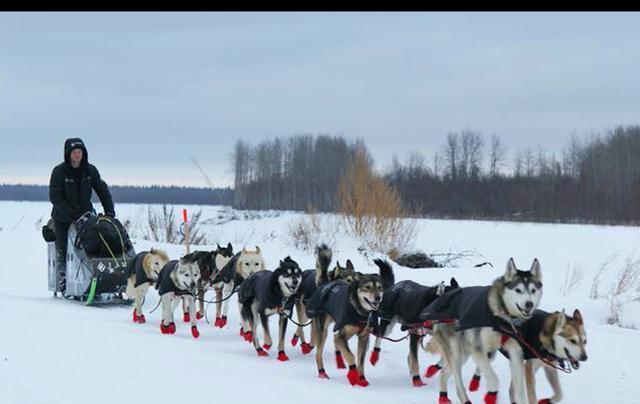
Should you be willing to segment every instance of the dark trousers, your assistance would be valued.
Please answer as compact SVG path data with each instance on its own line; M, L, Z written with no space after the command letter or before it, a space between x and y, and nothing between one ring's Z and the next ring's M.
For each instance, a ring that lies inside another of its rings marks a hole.
M56 265L58 284L58 291L65 293L64 292L66 288L66 263L68 232L70 225L70 223L55 221L55 229L56 239L55 243L56 249Z

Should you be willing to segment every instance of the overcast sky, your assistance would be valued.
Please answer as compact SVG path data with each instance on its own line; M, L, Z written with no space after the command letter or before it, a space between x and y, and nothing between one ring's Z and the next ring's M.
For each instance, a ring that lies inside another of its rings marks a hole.
M188 157L193 154L217 185L231 184L229 156L236 139L255 140L301 133L327 133L365 139L379 167L387 166L394 152L402 158L410 151L422 151L430 160L448 132L467 128L501 136L512 153L520 147L540 145L550 150L560 150L570 135L603 131L617 124L640 123L640 14L634 13L317 13L54 13L1 13L0 26L0 183L48 183L51 168L62 159L63 139L76 135L84 139L91 158L109 184L167 184L205 186L205 181Z

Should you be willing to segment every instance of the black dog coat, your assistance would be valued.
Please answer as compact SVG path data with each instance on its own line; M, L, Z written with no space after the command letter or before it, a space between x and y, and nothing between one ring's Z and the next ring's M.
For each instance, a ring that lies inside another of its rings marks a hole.
M348 324L355 325L369 325L373 327L377 327L377 318L374 312L368 315L361 315L353 306L350 299L351 287L356 287L355 283L349 284L341 280L336 280L320 286L311 297L306 307L306 313L309 318L314 318L323 313L329 314L335 320L334 332L338 331Z

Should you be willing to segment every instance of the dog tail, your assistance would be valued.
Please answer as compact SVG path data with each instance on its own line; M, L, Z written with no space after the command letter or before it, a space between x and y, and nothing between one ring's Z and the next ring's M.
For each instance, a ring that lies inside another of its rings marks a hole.
M328 282L328 269L332 259L332 250L325 244L320 245L316 250L317 255L316 270L316 276L315 281L317 286Z
M382 281L383 289L385 290L389 288L394 285L395 281L393 270L391 266L388 261L379 259L375 259L374 262L379 268L380 272L380 276Z

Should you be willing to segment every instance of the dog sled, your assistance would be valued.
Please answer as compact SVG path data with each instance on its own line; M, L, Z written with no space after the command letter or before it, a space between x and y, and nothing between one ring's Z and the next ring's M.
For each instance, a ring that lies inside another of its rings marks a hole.
M88 212L69 226L66 260L66 295L87 305L102 303L114 303L131 304L134 300L126 299L122 296L126 289L127 279L127 267L133 260L136 254L132 245L129 241L124 229L118 229L111 218L104 216L96 217L94 213ZM117 248L109 245L99 230L97 234L107 253L89 253L81 241L81 236L89 223L98 221L109 221L118 233L121 245ZM56 267L56 252L55 243L50 237L47 241L48 257L48 288L56 297L57 293L58 277Z

